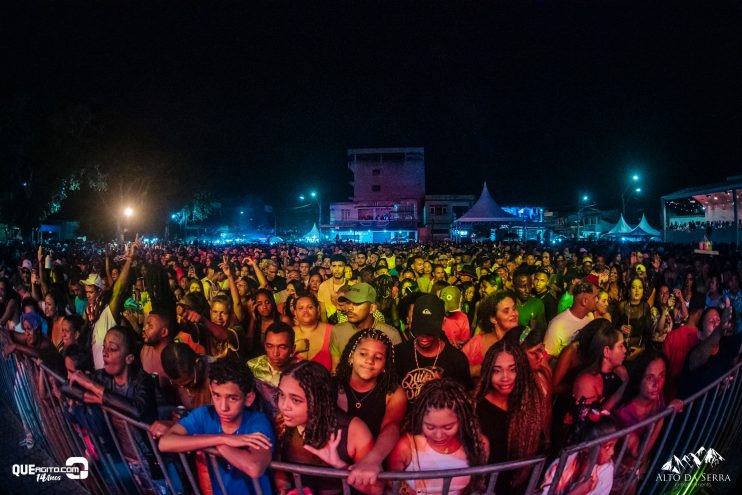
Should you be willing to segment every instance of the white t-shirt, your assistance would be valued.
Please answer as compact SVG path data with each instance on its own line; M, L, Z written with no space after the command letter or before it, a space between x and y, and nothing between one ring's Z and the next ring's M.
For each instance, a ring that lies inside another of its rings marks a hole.
M561 352L572 340L578 331L593 319L592 313L588 313L585 317L581 319L576 317L569 308L553 318L549 323L544 340L545 351L551 356L558 356Z
M95 370L104 368L103 357L103 344L105 336L108 330L116 325L116 321L110 309L110 305L106 305L93 327L92 338L92 351Z

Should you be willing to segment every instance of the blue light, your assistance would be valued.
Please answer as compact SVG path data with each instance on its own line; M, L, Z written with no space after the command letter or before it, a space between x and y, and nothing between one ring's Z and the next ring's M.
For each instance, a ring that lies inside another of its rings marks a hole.
M177 217L177 215L175 214L171 214L171 219L175 220Z

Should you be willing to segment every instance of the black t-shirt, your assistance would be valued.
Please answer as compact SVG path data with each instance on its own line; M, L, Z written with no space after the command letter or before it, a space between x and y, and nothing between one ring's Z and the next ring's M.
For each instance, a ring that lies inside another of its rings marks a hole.
M557 315L558 311L558 302L551 292L547 290L544 294L540 295L536 294L542 301L544 305L545 311L545 316L547 324Z
M446 343L437 358L423 356L415 350L414 339L394 346L395 363L399 379L408 401L412 402L424 384L432 379L443 377L453 378L464 386L469 391L472 387L472 382L470 374L468 361L464 353ZM434 362L436 369L432 369Z
M273 288L274 292L278 292L286 289L287 285L287 283L286 279L282 277L277 275L274 279L273 281L268 282L268 284Z

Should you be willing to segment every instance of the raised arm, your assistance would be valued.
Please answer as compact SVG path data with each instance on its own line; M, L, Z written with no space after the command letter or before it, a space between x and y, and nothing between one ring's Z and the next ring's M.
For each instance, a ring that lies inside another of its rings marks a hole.
M219 266L228 279L233 308L233 312L239 321L243 321L245 315L242 307L240 303L240 298L232 272L229 263L228 257L223 255L223 262Z
M243 261L244 264L245 262L248 266L252 267L259 284L259 288L266 288L268 285L267 280L259 267L257 262L253 259L247 256Z
M137 234L136 240L127 247L125 255L126 259L125 263L113 287L113 291L111 300L109 304L109 308L114 318L117 318L123 304L123 300L126 293L124 286L127 282L131 268L132 262L137 249L141 244L141 243Z

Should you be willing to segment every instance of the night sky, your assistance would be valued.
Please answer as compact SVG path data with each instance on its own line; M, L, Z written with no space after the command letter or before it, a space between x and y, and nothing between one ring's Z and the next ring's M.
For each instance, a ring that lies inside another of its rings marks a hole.
M484 179L500 204L540 204L554 208L573 208L582 194L591 194L604 208L619 207L618 185L634 170L642 175L646 198L640 203L650 214L657 211L661 194L739 174L742 139L741 3L673 2L536 2L530 7L458 2L64 2L16 2L4 8L6 98L38 100L57 106L86 105L102 129L95 146L102 160L116 154L169 156L187 172L199 168L205 183L229 194L262 193L271 202L290 202L302 191L318 189L326 200L344 200L351 192L344 156L348 147L425 146L428 193L478 194Z

